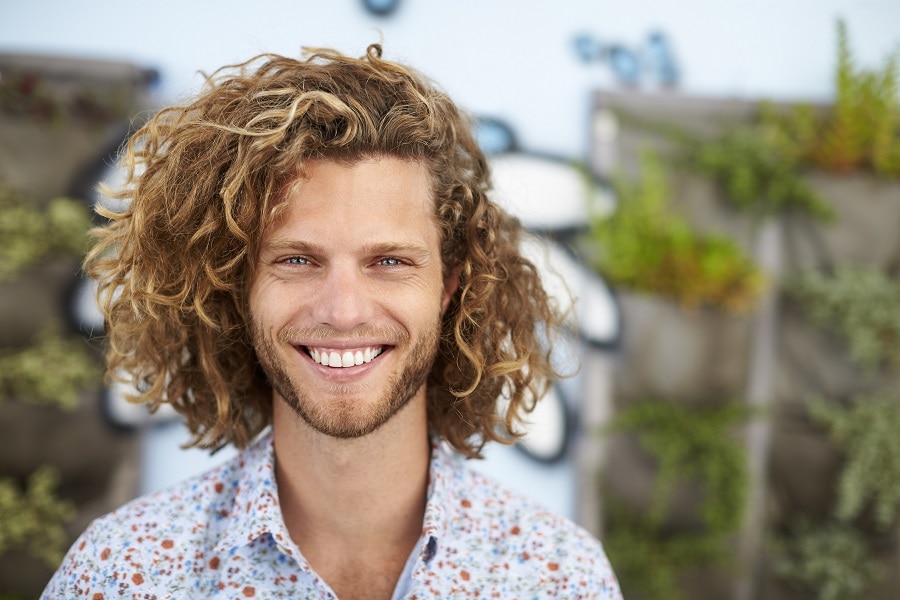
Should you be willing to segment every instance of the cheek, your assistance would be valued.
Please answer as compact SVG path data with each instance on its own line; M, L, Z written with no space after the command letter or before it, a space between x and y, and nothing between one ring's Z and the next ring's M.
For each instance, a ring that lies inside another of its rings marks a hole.
M248 304L249 316L255 326L258 327L263 318L262 307L259 301L259 295L255 289L251 289L247 299Z
M272 282L257 281L252 285L248 295L248 301L251 317L258 326L265 324L267 329L278 322L291 307L292 303L288 301L280 286Z

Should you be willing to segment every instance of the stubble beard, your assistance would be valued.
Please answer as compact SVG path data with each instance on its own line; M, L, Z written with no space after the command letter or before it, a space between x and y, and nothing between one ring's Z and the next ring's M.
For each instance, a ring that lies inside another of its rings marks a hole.
M374 402L359 398L360 390L358 386L333 384L326 391L329 399L317 399L304 394L288 373L285 363L279 356L275 342L254 321L253 328L253 342L259 362L273 389L286 403L300 419L313 429L327 436L343 439L359 438L371 434L387 422L410 402L425 384L437 354L440 337L440 319L436 319L434 325L426 330L415 340L401 369L388 383L382 397ZM392 348L391 353L402 351L402 343ZM377 390L362 390L362 393L377 393Z

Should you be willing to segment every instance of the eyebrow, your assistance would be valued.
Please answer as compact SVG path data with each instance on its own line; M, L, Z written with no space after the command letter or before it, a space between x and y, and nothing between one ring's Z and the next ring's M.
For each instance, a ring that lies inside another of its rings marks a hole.
M427 258L430 254L427 246L416 243L387 242L372 244L365 246L365 254L373 256L391 255L395 254L412 255L419 258Z
M261 252L272 251L290 251L302 254L316 254L321 252L320 247L316 245L307 242L283 239L275 239L264 243L261 248Z
M398 254L409 255L422 259L429 257L431 253L426 245L413 242L379 242L366 245L363 249L363 254L371 256L377 256ZM298 240L276 239L268 242L260 249L264 252L279 251L291 251L301 254L320 255L325 252L319 244Z

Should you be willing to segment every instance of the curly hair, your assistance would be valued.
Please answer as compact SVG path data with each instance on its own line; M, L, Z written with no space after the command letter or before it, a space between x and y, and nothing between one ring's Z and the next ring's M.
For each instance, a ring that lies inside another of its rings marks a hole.
M444 315L438 354L426 384L429 427L464 455L478 457L486 441L511 442L519 422L556 377L545 336L562 322L559 313L543 288L536 268L519 253L520 223L489 200L489 167L473 136L471 122L430 80L408 67L382 59L381 46L372 44L359 60L328 49L309 49L302 60L267 54L214 72L193 103L162 109L124 144L121 160L128 173L124 187L107 193L128 206L120 212L97 208L109 223L92 231L97 242L85 259L85 271L99 282L99 301L106 320L108 379L130 382L136 391L131 401L148 403L152 411L167 402L184 416L193 445L214 450L230 443L242 448L272 420L272 392L252 346L247 294L262 236L284 207L284 190L303 173L303 163L316 159L347 161L385 155L423 162L430 171L440 231L443 273L458 268L460 283Z

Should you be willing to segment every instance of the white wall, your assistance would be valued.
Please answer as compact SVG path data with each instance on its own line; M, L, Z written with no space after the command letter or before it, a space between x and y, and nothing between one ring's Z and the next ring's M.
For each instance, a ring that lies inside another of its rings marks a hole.
M297 55L302 45L327 45L355 54L383 36L388 56L410 61L432 76L469 110L505 117L515 128L525 149L579 156L587 147L586 122L590 88L613 85L608 68L579 62L572 39L581 32L636 48L654 28L666 33L673 45L683 74L682 89L690 93L818 99L831 95L836 17L845 17L860 62L876 66L900 41L900 0L624 0L618 3L607 0L401 0L397 12L388 18L373 17L363 9L362 0L162 0L140 3L117 0L5 0L0 3L0 51L25 51L123 59L158 68L164 77L159 92L166 101L198 87L197 69L208 71L264 51Z

